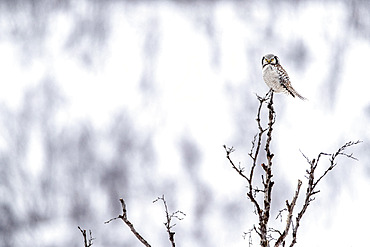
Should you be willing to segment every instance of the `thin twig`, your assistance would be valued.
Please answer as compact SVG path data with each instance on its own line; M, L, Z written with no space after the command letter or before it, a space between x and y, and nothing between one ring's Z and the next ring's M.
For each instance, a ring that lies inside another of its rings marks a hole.
M79 225L78 228L82 234L84 239L84 247L91 247L93 244L93 240L94 240L96 239L92 237L92 232L93 231L89 230L89 239L87 238L87 234L85 229L82 229Z
M109 220L103 223L105 223L105 224L109 223L114 220L118 219L122 219L124 222L130 229L138 240L142 243L147 247L148 247L152 246L138 233L134 227L134 225L129 221L127 217L127 213L125 201L121 198L119 199L122 207L122 215L118 215L118 216Z
M249 247L253 246L252 237L252 232L254 229L255 228L250 228L248 232L244 232L243 235L244 240L246 237L247 235L248 237L248 245Z
M252 142L252 146L251 150L249 154L253 161L252 167L250 171L250 179L254 178L253 177L254 169L256 166L261 145L262 137L263 133L267 130L267 128L263 129L261 122L261 110L264 103L268 101L270 92L272 95L272 91L270 91L263 97L259 97L261 96L256 95L258 100L259 100L259 104L257 112L257 116L256 120L259 132L254 136L254 140ZM254 147L255 149L254 154L253 151ZM257 138L257 143L256 140L256 136Z
M284 229L283 233L280 234L280 236L277 241L276 240L275 247L276 247L280 246L284 241L287 235L288 235L289 229L291 225L292 221L294 206L295 208L296 203L300 190L302 184L302 180L298 180L297 188L294 196L291 203L288 202L288 200L286 200L286 209L288 212L285 229Z
M230 163L232 167L238 174L249 182L249 178L244 174L244 169L240 167L236 167L236 166L230 157L230 154L236 150L232 147L231 148L227 147L225 146L227 145L223 145L224 148L226 152L226 157Z
M357 144L361 143L361 141L351 141L346 143L338 149L335 153L331 154L322 152L318 155L316 159L311 160L306 156L302 153L305 158L310 166L309 170L306 170L308 182L304 203L302 207L295 220L295 223L292 228L293 229L292 234L292 240L289 247L293 247L297 241L297 232L300 225L300 221L307 209L311 202L315 199L314 195L320 192L319 190L315 190L319 182L337 165L336 160L337 156L345 156L345 157L357 160L352 154L348 154L344 152L346 148L350 147ZM315 180L315 172L317 167L320 160L322 156L330 156L329 161L329 167L320 175L318 179Z
M152 202L154 203L160 200L163 202L165 209L166 217L166 221L164 224L166 228L169 238L170 244L171 242L172 247L175 247L175 242L174 238L175 232L170 230L177 224L172 224L171 226L171 221L174 217L175 218L179 220L183 220L184 218L179 215L186 216L186 214L179 210L176 211L170 214L168 210L167 202L166 201L164 195L161 196L163 197L159 197L155 200Z

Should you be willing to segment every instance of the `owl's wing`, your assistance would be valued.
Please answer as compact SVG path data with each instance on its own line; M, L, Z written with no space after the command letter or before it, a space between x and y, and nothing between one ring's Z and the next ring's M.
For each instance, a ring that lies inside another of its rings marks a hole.
M307 100L306 98L302 96L293 88L291 84L290 79L287 73L281 65L280 64L277 66L277 70L280 78L280 82L282 86L286 89L287 93L291 94L294 98L296 96L302 100Z
M294 90L291 85L290 80L290 79L287 73L284 69L279 63L277 66L277 70L280 80L281 86L290 94L294 97L295 97Z

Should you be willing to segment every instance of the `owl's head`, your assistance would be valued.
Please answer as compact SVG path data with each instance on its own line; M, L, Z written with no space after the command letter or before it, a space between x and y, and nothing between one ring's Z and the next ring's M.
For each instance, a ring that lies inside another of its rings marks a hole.
M262 67L263 67L269 64L273 65L280 64L279 58L275 55L271 54L266 54L268 55L263 56L262 61Z

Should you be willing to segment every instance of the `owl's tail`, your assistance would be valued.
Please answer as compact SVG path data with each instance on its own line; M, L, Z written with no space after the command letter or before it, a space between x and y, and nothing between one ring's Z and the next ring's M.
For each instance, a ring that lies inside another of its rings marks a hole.
M296 96L302 100L306 100L308 99L302 96L290 85L280 84L285 88L286 92L287 93L293 96L294 97Z
M307 100L307 98L306 98L301 95L296 91L292 88L291 87L291 92L293 96L296 96L302 100Z

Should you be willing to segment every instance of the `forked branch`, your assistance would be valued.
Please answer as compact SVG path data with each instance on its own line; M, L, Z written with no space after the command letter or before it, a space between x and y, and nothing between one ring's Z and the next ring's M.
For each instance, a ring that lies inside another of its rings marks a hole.
M311 167L307 170L306 169L307 187L304 203L295 220L295 224L293 225L292 238L291 244L288 246L293 247L297 241L297 232L300 225L300 222L303 216L311 202L316 198L313 196L321 191L317 190L316 191L316 187L321 180L337 165L336 160L339 156L344 156L351 159L358 160L351 154L344 153L346 149L354 145L361 143L361 141L351 141L346 143L342 146L334 153L331 154L322 152L318 155L316 159L310 160L307 156L302 153L306 160ZM323 156L330 156L329 161L329 165L325 171L318 177L320 178L315 179L315 173L318 166L319 162Z
M169 213L167 203L164 197L164 195L161 196L163 197L159 197L155 200L152 202L154 203L160 200L163 202L165 210L166 217L166 221L164 224L166 228L169 238L170 244L171 242L172 247L175 247L175 242L174 238L175 232L171 230L176 224L171 224L172 219L175 218L178 220L183 220L184 218L182 217L187 215L183 212L179 210L176 211L172 213Z
M83 235L84 243L84 247L91 247L93 244L93 240L94 240L96 239L92 237L92 232L93 231L89 230L89 236L88 238L87 233L85 229L82 229L79 225L78 228L82 234Z
M234 149L233 147L229 148L224 145L226 153L226 157L232 167L241 177L247 181L248 187L247 196L252 203L259 221L258 227L255 226L244 234L249 236L249 245L251 245L251 232L256 232L260 239L260 247L272 246L273 242L275 247L281 246L285 246L287 241L286 238L291 233L292 235L290 247L294 246L297 241L297 232L300 225L300 221L311 202L315 199L314 195L320 192L316 187L321 180L337 165L336 161L337 157L342 156L357 160L353 155L345 152L346 149L361 142L359 141L346 143L335 152L331 154L322 152L318 155L316 159L311 160L302 153L311 167L306 171L307 189L302 207L294 219L294 213L303 181L299 180L291 202L286 199L284 209L279 211L278 217L283 218L283 213L286 212L286 220L282 230L278 230L273 228L268 227L271 209L272 197L272 190L274 183L272 180L273 175L272 170L272 160L274 155L270 148L272 137L273 127L276 116L273 105L273 93L271 90L263 97L257 96L259 103L256 120L258 129L258 133L253 137L251 150L248 154L252 160L249 173L246 173L245 168L235 164L232 160L230 156ZM262 176L262 189L258 189L254 184L254 173L259 159L263 152L262 145L262 138L265 133L266 139L264 149L265 163L260 164L264 172ZM329 165L325 171L316 178L316 171L319 162L323 156L329 156ZM261 122L261 114L264 104L267 104L268 116L267 128L264 128ZM260 202L257 198L257 193L264 193L263 202Z
M114 220L118 219L122 219L124 223L128 226L138 240L147 247L149 247L151 246L140 234L134 227L134 225L128 220L126 206L125 201L121 198L119 199L122 207L122 215L118 215L118 216L109 220L103 223L105 223L105 224L109 223Z
M245 173L245 169L240 166L236 166L230 157L230 154L235 150L232 148L227 148L224 144L224 148L226 152L226 156L233 169L243 178L247 181L248 187L247 195L254 206L259 220L258 229L254 226L254 230L260 237L260 242L261 246L266 247L268 246L268 227L267 227L270 216L271 200L271 194L274 183L272 180L272 159L274 155L270 150L270 146L272 139L273 126L275 122L275 113L273 105L273 93L271 90L263 97L257 96L259 103L256 120L258 128L258 132L254 137L249 155L252 160L252 164L248 175ZM267 132L267 136L264 150L266 153L266 164L262 162L261 166L265 172L262 181L263 189L258 189L258 187L253 185L254 172L257 165L258 158L261 152L263 134ZM267 103L268 115L268 123L266 128L263 127L261 121L261 116L262 106ZM264 198L263 203L258 203L256 195L259 191L264 194Z

